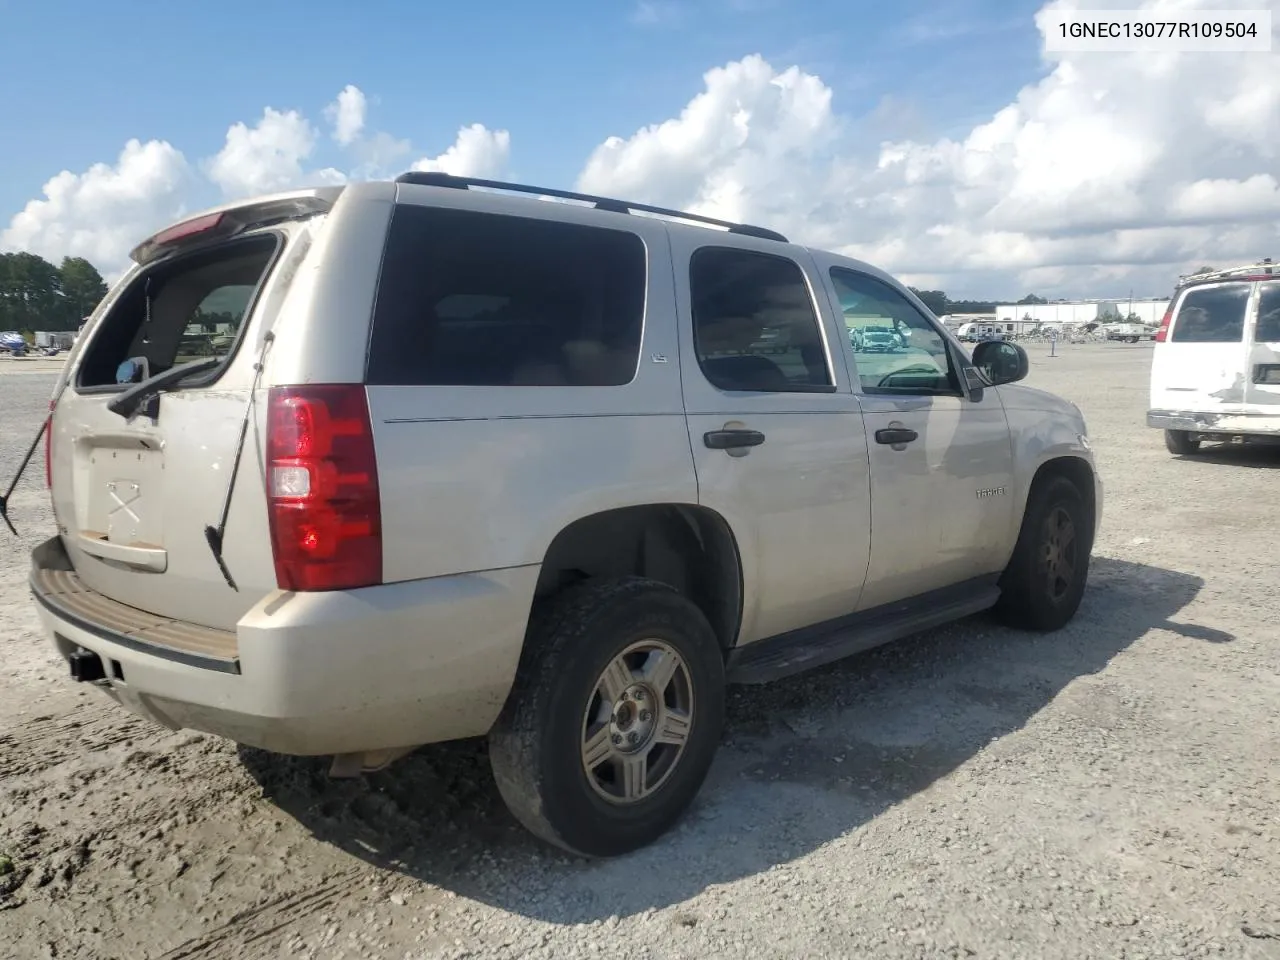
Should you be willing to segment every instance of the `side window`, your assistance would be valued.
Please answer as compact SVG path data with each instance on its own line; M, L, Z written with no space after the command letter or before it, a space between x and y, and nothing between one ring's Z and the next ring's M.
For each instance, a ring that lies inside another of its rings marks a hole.
M704 247L694 253L689 267L694 339L699 365L710 384L727 391L780 392L831 392L836 390L829 369L818 317L801 268L791 259L732 248Z
M1170 342L1242 343L1244 322L1250 288L1249 283L1236 283L1219 286L1193 289L1185 294L1178 309L1169 338Z
M952 395L960 392L958 379L953 369L946 341L934 326L904 297L890 286L871 276L847 268L831 268L830 275L837 294L852 347L863 392L874 395Z
M1280 341L1280 282L1266 282L1261 285L1260 298L1255 336L1255 342L1275 343Z
M376 302L366 378L370 384L490 386L617 386L633 381L638 363L646 290L646 248L633 233L546 220L404 204L396 208L391 224Z

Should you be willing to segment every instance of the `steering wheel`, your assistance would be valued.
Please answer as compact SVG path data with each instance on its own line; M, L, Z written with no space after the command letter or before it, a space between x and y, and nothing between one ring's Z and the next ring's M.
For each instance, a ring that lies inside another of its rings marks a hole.
M935 366L924 364L915 364L891 372L883 376L877 384L878 387L882 387L889 386L891 381L894 377L915 374L927 374L937 376L942 376Z

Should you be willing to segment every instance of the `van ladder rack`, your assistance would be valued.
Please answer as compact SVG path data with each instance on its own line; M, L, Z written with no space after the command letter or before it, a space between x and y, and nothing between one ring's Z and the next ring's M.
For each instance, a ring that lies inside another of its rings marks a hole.
M395 183L461 189L478 188L504 191L591 203L595 208L611 212L628 214L637 211L724 228L730 233L787 243L787 238L778 232L757 226L730 222L687 212L638 203L561 190L507 182L456 176L441 172L427 171L410 171L396 177Z
M1178 282L1178 287L1190 283L1200 283L1231 279L1269 279L1276 275L1275 270L1276 264L1268 257L1254 263L1196 274L1180 275Z

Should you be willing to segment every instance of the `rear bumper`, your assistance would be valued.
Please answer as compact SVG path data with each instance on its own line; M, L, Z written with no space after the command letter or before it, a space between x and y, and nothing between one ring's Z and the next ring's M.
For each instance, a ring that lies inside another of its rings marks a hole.
M1147 414L1147 423L1149 427L1171 430L1179 430L1200 434L1275 436L1280 436L1280 413L1254 413L1248 412L1220 413L1150 409Z
M538 569L523 567L328 593L272 593L247 613L232 633L166 620L117 603L82 586L56 537L33 550L30 584L43 626L64 659L80 648L99 656L106 676L96 684L127 708L171 728L196 729L274 752L302 755L356 753L483 735L497 717L515 676Z

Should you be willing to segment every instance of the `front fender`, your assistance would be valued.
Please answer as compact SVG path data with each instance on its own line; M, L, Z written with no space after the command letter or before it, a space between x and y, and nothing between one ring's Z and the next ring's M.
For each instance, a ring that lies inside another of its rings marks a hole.
M1014 467L1016 504L1019 518L1024 514L1031 487L1045 465L1056 460L1071 458L1085 465L1092 480L1093 491L1082 491L1093 498L1095 535L1100 526L1103 506L1103 489L1084 419L1074 404L1050 393L1021 386L999 388L1008 419Z

